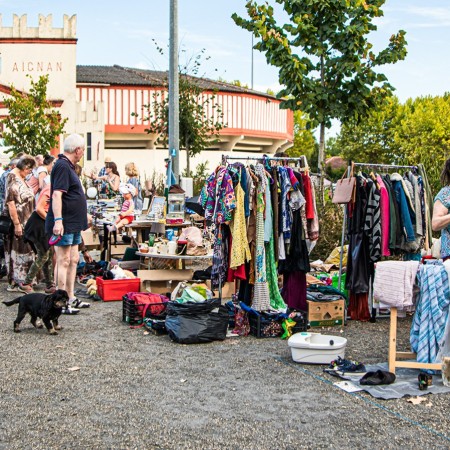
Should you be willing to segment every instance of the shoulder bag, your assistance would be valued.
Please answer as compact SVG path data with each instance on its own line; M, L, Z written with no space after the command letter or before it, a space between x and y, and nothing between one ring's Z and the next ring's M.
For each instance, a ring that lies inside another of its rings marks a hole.
M345 177L347 170L343 175L341 179L337 183L334 192L332 202L336 204L346 204L350 202L354 197L355 188L356 184L356 179L353 175L353 163L352 165L349 179Z

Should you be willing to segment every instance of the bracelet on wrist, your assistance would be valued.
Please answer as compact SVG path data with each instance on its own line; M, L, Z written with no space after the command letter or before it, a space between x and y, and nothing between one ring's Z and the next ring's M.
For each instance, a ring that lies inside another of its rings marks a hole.
M64 219L61 217L57 217L59 218L54 218L54 222L58 221L62 221Z

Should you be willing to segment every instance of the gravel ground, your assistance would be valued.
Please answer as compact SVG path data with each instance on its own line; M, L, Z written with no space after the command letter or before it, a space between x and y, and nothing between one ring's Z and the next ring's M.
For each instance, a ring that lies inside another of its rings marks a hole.
M299 365L292 362L286 342L279 339L233 338L205 345L180 345L171 342L167 336L145 335L143 328L131 329L122 322L121 302L93 302L92 307L76 316L62 316L60 322L64 328L58 336L49 336L45 330L35 330L26 319L22 325L22 334L13 334L12 323L18 309L1 305L0 325L1 341L0 449L144 448L149 449L190 448L270 449L327 448L450 448L449 395L430 395L431 406L413 405L404 399L384 401L375 399L364 393L348 394L330 384L336 380L322 373L323 366ZM371 363L387 361L388 320L380 319L376 324L349 322L342 333L348 340L346 357ZM408 342L409 319L399 319L399 346ZM0 282L3 300L15 298L17 293L6 293L6 282ZM322 330L333 335L337 330Z

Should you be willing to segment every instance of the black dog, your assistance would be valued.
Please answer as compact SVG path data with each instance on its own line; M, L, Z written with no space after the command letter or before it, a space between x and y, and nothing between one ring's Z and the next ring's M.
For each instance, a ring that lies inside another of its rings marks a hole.
M58 325L58 319L62 312L62 308L68 306L69 299L68 294L65 290L58 290L53 294L49 295L41 293L34 293L24 295L11 301L2 301L7 307L15 304L19 304L17 319L14 322L14 332L20 332L19 325L28 312L31 316L31 324L37 328L42 328L42 324L36 323L38 317L41 318L50 334L54 335L58 334L56 330L60 330L63 328Z

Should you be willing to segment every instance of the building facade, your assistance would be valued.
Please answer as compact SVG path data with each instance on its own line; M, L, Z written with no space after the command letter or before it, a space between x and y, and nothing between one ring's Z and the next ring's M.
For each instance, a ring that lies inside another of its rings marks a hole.
M14 15L12 27L3 27L0 14L0 116L4 118L8 113L2 100L9 95L11 85L26 94L30 86L30 77L36 79L42 75L49 75L48 97L63 116L68 118L65 134L76 132L85 136L87 149L84 162L85 170L97 170L102 167L105 156L110 156L122 171L125 164L131 161L137 163L142 175L150 175L153 170L163 172L164 160L169 152L156 141L159 136L145 132L147 126L145 108L153 99L167 96L167 72L149 71L118 66L76 66L76 16L64 16L62 29L53 27L52 16L39 15L38 27L28 27L26 15L20 16ZM191 160L191 169L199 162L209 161L210 170L220 161L222 154L245 156L251 153L275 153L291 146L293 139L293 111L280 109L280 101L270 95L231 85L206 79L191 78L201 86L205 97L214 96L214 103L219 105L222 111L224 128L221 132L219 142ZM185 166L185 153L182 149L180 153L180 170ZM212 117L217 111L212 107L209 112Z

